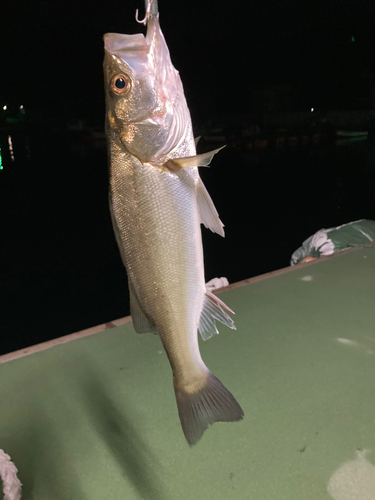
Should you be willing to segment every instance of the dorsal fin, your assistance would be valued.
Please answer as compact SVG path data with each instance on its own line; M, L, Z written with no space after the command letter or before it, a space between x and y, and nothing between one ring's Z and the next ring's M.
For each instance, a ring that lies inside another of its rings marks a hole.
M207 228L223 237L225 236L224 229L224 225L220 219L218 213L210 196L208 192L201 179L199 177L196 187L196 191L198 208L201 221L204 225Z

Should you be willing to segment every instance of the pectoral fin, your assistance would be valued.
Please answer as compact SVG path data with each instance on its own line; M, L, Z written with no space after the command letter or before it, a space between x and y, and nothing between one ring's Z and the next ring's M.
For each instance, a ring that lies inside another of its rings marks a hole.
M140 334L145 333L158 333L154 325L153 326L144 313L135 293L134 288L129 277L128 283L130 298L130 311L135 331Z
M163 166L172 172L176 172L184 168L193 167L208 166L212 160L213 156L219 152L219 151L225 147L224 145L223 147L216 149L212 151L197 155L188 157L176 158L171 159L166 162Z
M196 191L198 208L201 221L204 225L207 228L223 237L225 236L224 229L223 230L224 225L221 221L219 217L218 213L210 196L201 179L199 177L196 187Z
M203 340L206 340L219 333L216 326L215 321L217 320L232 329L236 329L233 320L229 316L222 308L223 307L233 314L235 313L216 296L210 292L206 292L202 311L198 328L200 334Z

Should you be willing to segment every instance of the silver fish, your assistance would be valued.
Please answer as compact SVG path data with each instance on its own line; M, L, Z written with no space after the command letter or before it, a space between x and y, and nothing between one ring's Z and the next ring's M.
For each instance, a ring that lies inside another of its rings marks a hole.
M179 74L172 65L168 48L160 28L157 0L146 0L146 16L141 22L147 26L147 34L128 35L109 33L104 36L105 48L104 68L106 108L106 133L108 148L110 187L110 207L115 235L128 276L131 313L135 330L139 333L153 332L159 334L172 368L174 388L180 420L185 437L190 445L196 444L210 424L219 421L240 421L243 417L243 411L233 396L207 368L200 355L197 329L205 341L217 332L215 319L231 328L235 328L232 320L223 308L233 312L219 299L205 289L203 254L200 223L224 237L223 225L210 197L199 176L198 166L207 166L217 150L197 156L190 115Z

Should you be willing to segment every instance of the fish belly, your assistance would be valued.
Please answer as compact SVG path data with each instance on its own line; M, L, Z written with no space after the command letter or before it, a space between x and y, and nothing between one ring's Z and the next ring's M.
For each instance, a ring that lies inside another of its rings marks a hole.
M151 324L156 327L171 362L174 377L186 379L203 368L198 346L197 329L203 305L205 291L202 242L199 216L195 192L195 181L198 177L197 169L187 169L177 175L161 171L147 164L143 164L133 157L125 153L119 153L118 158L112 158L110 185L113 212L128 275L140 305Z

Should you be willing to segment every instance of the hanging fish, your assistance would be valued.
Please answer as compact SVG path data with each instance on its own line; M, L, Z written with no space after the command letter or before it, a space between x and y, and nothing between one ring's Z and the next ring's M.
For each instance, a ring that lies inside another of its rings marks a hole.
M207 166L219 149L197 156L190 115L179 74L171 63L169 51L160 28L157 0L146 0L146 13L142 23L147 25L147 35L140 34L130 35L109 33L104 36L105 48L104 68L106 108L106 133L108 148L110 188L110 207L115 235L128 276L131 315L136 333L154 332L159 335L172 368L174 388L181 425L187 441L191 446L198 441L208 426L218 421L240 421L243 417L243 411L233 396L207 368L200 355L197 330L205 341L217 332L215 319L234 329L234 322L224 310L232 312L223 302L205 289L203 254L200 223L224 237L223 225L198 172L198 166Z

